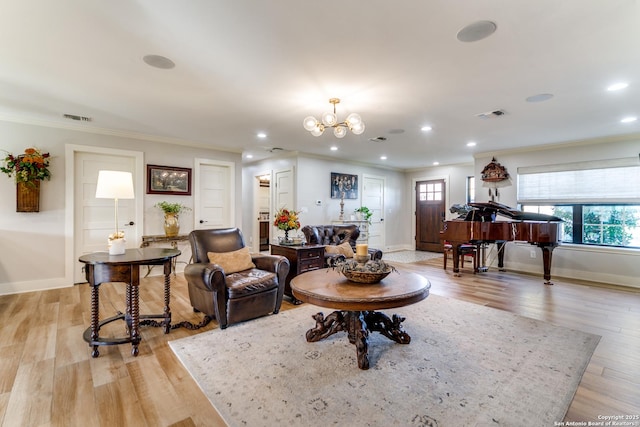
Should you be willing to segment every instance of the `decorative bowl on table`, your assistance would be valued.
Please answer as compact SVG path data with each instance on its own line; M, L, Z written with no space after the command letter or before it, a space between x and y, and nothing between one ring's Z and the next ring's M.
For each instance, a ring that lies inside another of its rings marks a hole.
M395 268L381 260L371 261L371 260L364 263L359 263L353 260L345 260L347 261L337 263L334 267L337 271L344 275L349 281L366 284L374 284L378 283L396 269Z

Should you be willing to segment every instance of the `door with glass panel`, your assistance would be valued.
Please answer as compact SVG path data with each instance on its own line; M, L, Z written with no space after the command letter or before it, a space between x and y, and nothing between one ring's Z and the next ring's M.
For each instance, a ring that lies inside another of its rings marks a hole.
M416 182L416 249L419 250L435 252L442 252L443 245L440 239L440 235L445 217L445 182L442 178L438 180L420 181Z

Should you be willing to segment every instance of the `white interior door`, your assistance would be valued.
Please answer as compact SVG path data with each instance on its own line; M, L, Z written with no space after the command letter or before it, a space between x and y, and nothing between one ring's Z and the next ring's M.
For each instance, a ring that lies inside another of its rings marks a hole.
M385 179L381 177L363 175L363 187L362 206L366 206L372 211L371 224L369 227L369 236L368 243L370 247L384 250L385 246L384 223L384 199Z
M272 188L274 200L273 208L274 210L270 216L273 217L276 211L282 208L286 208L290 210L295 210L294 187L294 180L293 169L288 169L278 170L274 172L274 178ZM272 233L270 233L272 242L277 241L277 236L284 236L284 231L280 230L272 225Z
M115 232L115 202L111 199L96 199L95 195L98 172L104 170L126 171L131 172L134 179L134 190L137 198L143 198L142 183L135 181L139 175L136 171L137 156L133 155L110 154L106 152L80 152L75 152L74 159L74 274L74 283L86 282L86 278L83 269L84 265L76 260L82 255L93 252L108 250L108 235ZM123 199L118 201L118 229L125 232L126 248L138 247L141 239L142 219L141 205L134 199Z
M225 228L235 226L235 163L203 159L196 159L195 172L195 180L194 203L195 208L194 217L195 221L194 228L199 229Z

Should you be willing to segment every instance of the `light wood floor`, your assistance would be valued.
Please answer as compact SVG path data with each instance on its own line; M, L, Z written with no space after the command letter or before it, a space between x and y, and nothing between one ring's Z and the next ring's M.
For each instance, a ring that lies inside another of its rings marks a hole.
M82 335L90 320L90 291L87 284L59 290L0 296L0 425L8 426L223 426L221 419L170 349L166 342L218 327L214 322L197 332L180 328L165 336L161 328L143 327L139 357L130 356L130 345L100 347L100 357L93 359ZM398 268L418 272L431 280L433 294L469 301L602 336L566 417L570 421L597 421L599 415L640 415L640 291L553 278L555 286L544 286L540 277L492 271L474 276L467 264L460 278L442 269L441 259L411 264L395 264ZM171 306L174 322L185 320L196 322L201 318L190 308L184 277L179 274L173 282ZM161 313L163 304L162 281L159 277L143 279L140 289L141 313ZM124 286L120 284L101 285L101 319L124 310ZM125 328L121 321L108 326L112 335L121 335ZM286 301L283 310L296 308Z

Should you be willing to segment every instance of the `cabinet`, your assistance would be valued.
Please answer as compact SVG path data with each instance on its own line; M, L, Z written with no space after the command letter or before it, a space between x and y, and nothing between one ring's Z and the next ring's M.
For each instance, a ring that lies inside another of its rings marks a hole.
M290 270L285 281L285 295L290 296L294 305L302 303L294 297L291 290L290 283L291 279L298 275L308 271L319 269L324 267L324 245L318 245L288 246L283 245L271 244L271 255L281 255L287 258L290 264Z
M269 235L270 221L259 221L259 251L265 251L269 250Z
M365 220L336 220L331 222L336 225L349 224L354 224L358 226L360 233L358 238L356 242L357 244L364 243L368 243L369 227L369 222Z

